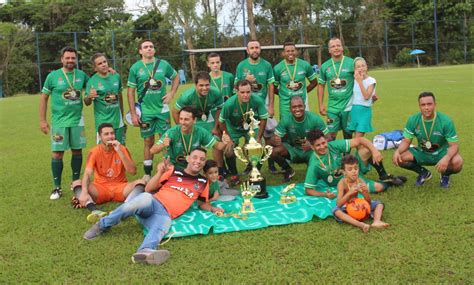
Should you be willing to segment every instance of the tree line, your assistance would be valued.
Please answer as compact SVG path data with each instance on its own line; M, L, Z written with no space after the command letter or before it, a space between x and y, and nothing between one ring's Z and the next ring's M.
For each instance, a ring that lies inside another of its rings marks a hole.
M439 62L450 64L471 62L474 57L473 38L472 3L467 0L438 1L360 0L243 0L239 1L217 0L163 0L137 1L137 10L126 12L123 0L46 1L38 0L8 1L0 7L0 82L7 97L19 93L39 93L40 78L45 79L47 73L59 67L59 49L65 45L77 46L80 53L80 68L92 73L88 60L96 51L105 52L126 81L129 66L137 59L137 43L144 38L151 38L158 45L158 54L169 61L177 69L184 69L190 79L197 70L206 70L204 54L189 55L183 53L183 49L242 46L246 39L257 38L264 45L281 44L285 41L322 45L317 51L306 50L302 55L313 64L323 62L328 56L325 47L329 38L335 36L340 37L347 49L346 53L352 56L363 55L371 66L407 65L412 64L414 59L409 54L412 48L420 48L426 51L423 60L423 64L435 64L434 5L436 1ZM232 72L246 54L237 52L224 54L224 68ZM280 57L279 51L269 51L262 54L271 62L278 62ZM245 11L246 34L241 33L243 28L237 24L242 17L242 10Z

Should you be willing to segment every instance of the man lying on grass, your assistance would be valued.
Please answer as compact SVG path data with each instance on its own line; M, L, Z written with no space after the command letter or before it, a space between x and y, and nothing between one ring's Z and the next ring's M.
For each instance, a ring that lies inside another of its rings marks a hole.
M191 151L187 158L188 164L185 169L175 168L166 160L158 164L157 168L157 172L148 183L145 189L147 193L142 193L121 205L107 216L103 218L85 233L83 237L87 240L93 239L121 221L133 215L137 217L142 225L147 229L148 233L136 253L132 255L132 262L137 263L155 264L158 265L163 263L169 258L170 254L167 250L156 250L159 243L170 227L172 219L177 218L187 210L197 198L203 198L198 201L200 209L214 213L224 213L223 209L211 206L208 200L209 187L207 179L200 174L206 160L206 150L199 147ZM149 192L157 192L152 194Z

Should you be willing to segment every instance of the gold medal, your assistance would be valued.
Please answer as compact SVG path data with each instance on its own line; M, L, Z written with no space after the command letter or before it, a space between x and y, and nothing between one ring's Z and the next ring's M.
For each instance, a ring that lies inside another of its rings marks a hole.
M338 78L334 79L334 83L337 85L340 85L341 83L341 82L340 78L336 77Z
M203 121L207 121L207 117L204 113L201 117L202 122Z
M432 145L433 144L429 141L427 141L425 142L425 146L427 149L431 149Z
M249 125L246 121L243 125L243 128L246 130L248 130L250 126Z
M327 180L329 183L332 183L334 179L332 175L328 175Z
M340 64L339 69L337 72L336 69L335 63L333 59L331 59L334 71L336 77L333 81L335 85L340 85L341 83L341 81L340 76L344 60L345 57L343 56L341 61Z
M157 85L157 81L153 78L150 78L149 81L150 86L156 86Z

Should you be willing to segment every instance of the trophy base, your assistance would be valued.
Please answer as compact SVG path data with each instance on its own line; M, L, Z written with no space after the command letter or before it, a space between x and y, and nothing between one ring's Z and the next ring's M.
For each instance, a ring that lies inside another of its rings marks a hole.
M253 202L248 201L244 201L242 205L242 207L240 213L243 214L254 213L255 211L255 209L252 203Z
M266 187L266 180L264 179L260 181L250 181L250 186L255 189L259 189L260 190L254 197L254 198L263 199L268 198L269 195L268 194Z

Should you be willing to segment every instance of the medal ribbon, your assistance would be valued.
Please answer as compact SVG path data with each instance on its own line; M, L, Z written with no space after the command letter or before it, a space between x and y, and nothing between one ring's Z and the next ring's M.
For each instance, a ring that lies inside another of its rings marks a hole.
M189 141L189 145L186 144L186 141L183 132L180 130L182 142L183 142L185 154L188 155L190 154L191 146L192 146L192 142L193 136L194 128L193 126L191 133L190 139Z
M339 70L336 72L336 68L334 60L331 58L332 63L334 70L335 74L336 74L336 78L339 78L340 74L342 69L343 63L345 56L343 56L341 61L340 64Z
M294 81L295 79L297 68L298 61L296 58L295 61L293 74L292 77L287 63L286 60L284 61L286 69L288 73L288 77L289 76L291 81Z
M216 89L217 87L222 94L223 86L223 82L224 80L222 72L221 71L221 76L215 78L221 78L221 82L220 87L219 87L214 79L214 77L212 77L211 72L209 74L211 78L212 82L216 87Z
M147 71L150 77L151 78L149 79L154 78L154 71L153 73L151 72L150 71L147 66L143 61L142 59L141 61L143 65ZM155 67L156 61L155 59L154 64L152 70L153 72L155 69Z
M430 141L430 139L432 132L433 131L437 116L436 115L436 111L433 119L432 122L432 123L429 134L428 133L426 129L425 122L425 121L422 116L422 124L425 134L427 137L427 141Z
M249 110L250 100L247 104L246 111L244 114L242 106L239 100L237 99L240 109L242 115L245 123L246 119L246 115L245 115Z
M72 90L76 90L74 89L74 85L73 85L75 82L76 77L75 74L75 70L73 70L73 81L72 85L67 75L64 70L65 69L61 69L65 77L68 84Z
M195 93L197 97L198 102L203 113L207 113L205 111L206 105L207 107L207 102L209 94L204 97L206 97L205 99L204 106L201 101L201 97L195 90Z
M315 152L316 157L317 157L320 162L320 163L323 167L322 166L323 171L324 169L328 169L328 173L331 174L332 172L331 160L330 156L331 158L329 151L328 152L327 156L328 158L328 162L329 168L327 167L326 166L318 154Z

